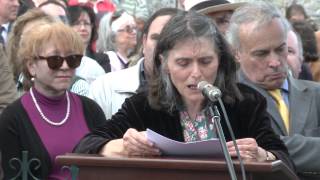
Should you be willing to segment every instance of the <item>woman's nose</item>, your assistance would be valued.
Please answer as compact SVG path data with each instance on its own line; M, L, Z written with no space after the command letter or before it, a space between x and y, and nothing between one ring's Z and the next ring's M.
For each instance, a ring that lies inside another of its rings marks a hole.
M197 63L193 63L192 68L192 76L196 78L200 77L201 75L201 71L199 65Z

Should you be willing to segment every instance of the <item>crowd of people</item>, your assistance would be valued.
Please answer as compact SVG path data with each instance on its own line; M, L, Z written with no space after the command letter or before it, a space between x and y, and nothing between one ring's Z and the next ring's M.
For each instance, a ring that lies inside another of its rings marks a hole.
M117 2L109 0L84 1L76 0L0 0L0 175L0 179L11 179L19 173L19 164L13 161L22 158L23 152L27 152L29 158L38 161L29 165L29 178L36 177L40 179L66 179L69 175L54 161L57 156L72 152L110 156L161 156L162 152L154 143L148 140L145 130L148 128L169 138L183 142L191 142L218 138L209 108L219 103L207 100L197 86L199 82L205 81L220 89L222 93L221 101L224 105L239 149L240 156L243 160L260 162L280 160L301 179L311 180L320 178L320 127L320 65L319 61L320 35L317 26L310 18L302 5L294 3L288 7L284 15L273 3L260 1L252 3L231 3L226 0L179 1L179 8L164 7L149 15L146 4L131 0ZM233 157L238 156L225 120L222 116L222 128L225 134L229 154Z

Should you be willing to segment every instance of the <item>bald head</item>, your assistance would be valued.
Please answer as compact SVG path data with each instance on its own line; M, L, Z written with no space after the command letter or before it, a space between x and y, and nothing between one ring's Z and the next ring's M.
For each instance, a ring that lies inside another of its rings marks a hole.
M287 59L288 65L292 72L292 75L296 78L298 78L301 71L301 67L303 62L303 51L302 47L301 40L297 34L293 31L291 29L288 33L287 41L288 49L288 54Z

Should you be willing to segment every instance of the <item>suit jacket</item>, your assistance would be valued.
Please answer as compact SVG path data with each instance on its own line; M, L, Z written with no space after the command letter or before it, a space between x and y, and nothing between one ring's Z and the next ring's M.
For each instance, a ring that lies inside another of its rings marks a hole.
M7 105L11 103L16 99L18 98L18 95L16 87L14 81L13 74L9 66L7 57L5 53L1 44L0 45L0 90L0 114Z
M109 141L115 139L122 138L125 132L130 128L134 128L140 131L144 131L148 128L166 137L179 141L184 141L183 130L180 121L179 111L175 111L172 113L162 110L158 110L154 109L149 105L146 94L140 93L126 99L122 107L110 120L105 122L105 124L83 138L76 148L76 152L85 153L98 153L103 146ZM231 126L237 139L250 137L256 139L259 146L275 154L276 157L286 163L289 167L294 168L288 156L286 147L276 134L272 130L270 122L270 117L268 113L266 113L266 103L264 98L257 92L245 85L240 85L239 87L245 98L242 100L238 100L233 104L224 103L229 118ZM231 140L223 115L221 118L221 124L227 141Z
M287 134L283 121L277 108L277 106L271 95L265 90L256 86L251 82L240 72L239 81L255 89L265 97L267 101L267 111L273 118L271 122L274 130L277 134L281 135L281 137L288 149L291 157L296 165L298 173L302 176L304 175L309 176L309 174L320 173L320 126L319 128L320 120L320 85L314 82L295 79L291 77L288 77L289 89L289 107L290 121L289 134ZM316 177L320 178L320 176Z

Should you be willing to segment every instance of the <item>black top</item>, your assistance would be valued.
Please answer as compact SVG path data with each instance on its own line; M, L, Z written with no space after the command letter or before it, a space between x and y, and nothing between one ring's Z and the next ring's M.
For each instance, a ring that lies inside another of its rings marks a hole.
M37 171L32 168L36 164L30 164L29 168L33 174L38 178L42 179L46 179L51 170L51 162L50 157L47 151L28 116L28 115L23 106L20 99L18 99L12 104L7 107L3 112L0 117L0 152L2 149L2 165L5 175L4 179L8 179L14 177L19 172L9 167L9 162L11 157L15 157L21 160L21 155L24 150L28 151L28 159L36 158L40 160L41 164L40 168ZM83 110L86 122L89 129L91 131L98 126L102 124L106 121L104 114L101 108L92 100L83 96L79 96L81 100L83 106ZM18 168L21 165L16 164ZM28 179L34 179L29 176Z
M111 68L109 56L105 53L100 53L98 52L96 53L92 51L87 49L86 53L85 54L89 57L97 61L100 66L104 69L106 73L111 72Z
M183 132L180 122L179 112L177 111L171 114L163 111L152 109L148 102L145 94L140 93L126 99L120 110L100 127L82 139L75 149L76 152L85 153L98 153L101 148L109 141L115 139L122 138L127 129L134 128L140 131L144 131L148 128L162 135L175 140L183 142L184 141ZM271 127L270 116L266 111L266 102L263 96L246 85L239 85L238 86L244 97L241 101L237 100L234 104L224 104L233 130L236 138L246 138L248 137L255 138L259 146L273 153L277 158L281 160L292 169L294 169L293 163L291 161L288 156L288 152L284 144L274 132ZM231 140L230 134L228 133L224 118L221 116L221 123L227 141Z
M298 79L307 80L313 81L313 77L309 66L305 63L303 63L301 67L301 71L299 75Z

